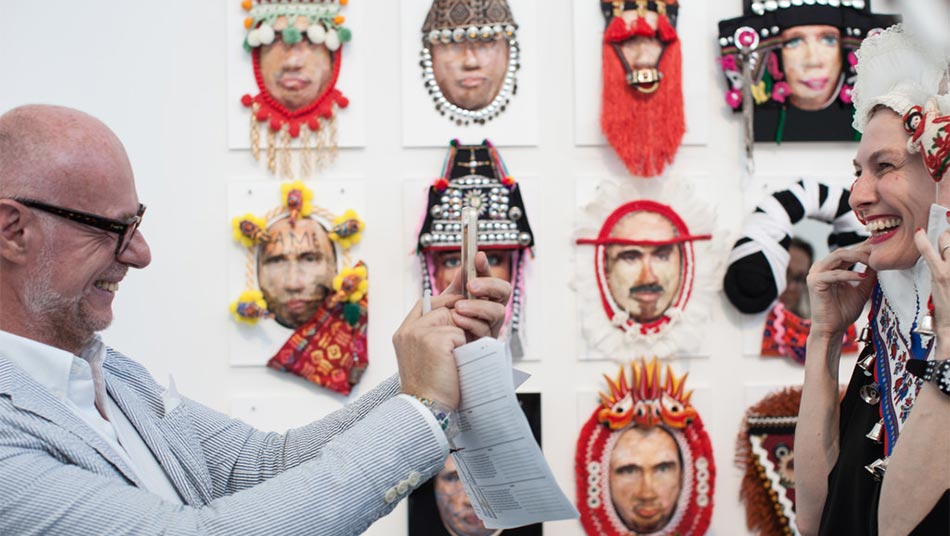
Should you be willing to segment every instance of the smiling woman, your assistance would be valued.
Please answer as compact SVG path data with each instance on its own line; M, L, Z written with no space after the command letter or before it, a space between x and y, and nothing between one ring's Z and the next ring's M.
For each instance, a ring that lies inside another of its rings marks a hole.
M854 159L856 177L849 203L872 236L858 247L837 250L813 266L808 277L813 325L808 339L805 381L796 434L800 462L797 466L797 516L801 532L823 534L944 534L950 523L950 450L946 445L945 427L950 418L950 391L924 372L944 361L950 353L950 290L946 281L950 280L950 233L945 231L950 217L950 190L946 188L947 168L934 174L930 163L950 155L950 95L946 95L946 56L923 47L914 35L897 26L866 40L858 52L859 70L855 94L855 127L864 133ZM846 394L838 404L840 336L846 326L860 316L870 303L865 349L853 370ZM851 268L858 263L869 267L863 273Z

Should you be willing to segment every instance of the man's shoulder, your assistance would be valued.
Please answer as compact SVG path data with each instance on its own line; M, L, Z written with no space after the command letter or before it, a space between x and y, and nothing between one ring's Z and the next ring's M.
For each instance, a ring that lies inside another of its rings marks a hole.
M105 359L103 361L103 368L106 373L126 383L143 386L154 389L159 388L158 384L144 366L121 352L107 346Z

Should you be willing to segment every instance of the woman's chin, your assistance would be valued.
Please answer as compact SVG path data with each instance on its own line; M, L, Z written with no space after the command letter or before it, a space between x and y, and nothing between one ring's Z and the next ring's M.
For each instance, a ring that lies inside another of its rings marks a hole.
M920 255L916 255L912 258L908 258L906 255L902 256L890 255L884 251L878 252L872 251L869 257L868 266L876 271L897 270L902 270L912 268L916 263Z

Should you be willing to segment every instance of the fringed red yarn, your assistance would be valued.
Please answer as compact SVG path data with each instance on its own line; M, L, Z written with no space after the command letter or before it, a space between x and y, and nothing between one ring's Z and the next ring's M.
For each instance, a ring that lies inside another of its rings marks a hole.
M604 32L603 39L605 43L620 43L634 36L633 34L629 29L622 17L614 17Z
M601 128L605 136L632 175L644 177L652 177L660 174L668 164L672 163L685 131L681 67L682 61L680 40L667 44L658 67L664 77L654 93L642 93L626 84L624 68L613 47L607 44L602 46L603 80L601 118Z
M659 15L657 25L657 34L660 40L665 43L671 43L679 39L675 29L671 25L667 16L665 15Z

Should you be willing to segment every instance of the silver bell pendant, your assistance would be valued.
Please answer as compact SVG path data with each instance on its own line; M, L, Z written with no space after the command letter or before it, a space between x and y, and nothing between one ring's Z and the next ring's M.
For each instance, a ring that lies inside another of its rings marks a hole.
M860 387L859 394L860 398L866 403L870 405L874 405L880 402L880 391L875 383L870 383Z
M873 477L875 481L881 481L883 477L886 470L889 458L885 457L876 460L870 464L866 465L865 468Z
M862 370L865 376L871 376L873 373L873 368L876 360L876 356L873 352L869 352L865 355L863 355L859 358L858 365Z
M884 426L883 420L876 422L870 431L865 436L876 443L881 443L883 439Z
M912 331L918 335L932 337L934 336L933 316L928 313L921 320L917 327Z

